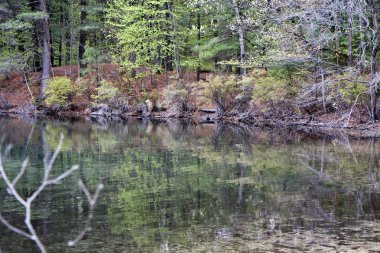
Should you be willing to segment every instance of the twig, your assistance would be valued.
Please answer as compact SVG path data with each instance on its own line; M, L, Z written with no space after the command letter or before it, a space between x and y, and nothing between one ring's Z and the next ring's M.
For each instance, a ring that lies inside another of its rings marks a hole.
M101 191L103 190L104 186L103 184L98 184L98 185L93 196L92 197L89 191L82 181L80 180L78 183L79 187L81 188L84 193L86 197L90 207L89 211L84 228L82 230L74 239L68 242L68 246L72 247L76 245L79 241L81 241L87 232L91 231L91 222L93 218L93 210L98 198Z
M23 175L26 169L26 165L27 166L29 160L27 159L29 158L25 159L21 167L20 171L13 181L12 180L12 185L16 185L16 184Z
M12 225L0 214L0 221L9 229L21 235L30 239L32 239L32 235L29 234L24 231L17 228Z
M25 71L23 71L23 75L24 79L26 85L32 100L33 102L34 98L32 92L30 88L29 83L27 79L27 77Z
M68 170L63 173L59 176L55 178L51 179L49 178L52 167L61 149L63 141L63 135L61 135L58 145L55 151L49 160L47 152L44 158L44 174L43 181L34 193L29 197L26 200L22 198L15 188L16 183L20 180L24 173L26 169L28 163L28 159L24 160L22 165L20 171L13 181L11 182L6 173L2 164L3 158L0 151L0 173L2 177L8 188L8 193L14 196L18 202L24 206L25 210L25 218L24 222L28 229L29 233L23 231L12 225L0 214L0 221L8 228L14 232L34 241L42 253L46 253L46 249L39 238L31 222L32 214L32 203L47 186L53 184L58 184L65 178L71 174L80 167L76 166L78 165L73 166ZM11 146L9 145L5 152L5 156L10 152Z
M36 123L34 121L32 127L32 128L29 134L27 141L25 145L24 156L22 157L25 157L29 146L29 144L32 138Z
M344 128L348 126L353 110L357 103L359 98L362 94L366 94L365 93L361 93L358 95L357 96L353 105L351 108L349 113L348 116L347 120L343 127L344 127Z

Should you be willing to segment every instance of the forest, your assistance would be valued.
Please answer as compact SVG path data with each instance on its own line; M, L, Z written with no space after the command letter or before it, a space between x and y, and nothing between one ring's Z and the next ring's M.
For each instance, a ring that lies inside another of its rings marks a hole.
M380 74L378 65L380 2L376 0L180 0L63 0L59 1L33 0L0 0L0 108L3 113L22 114L77 115L167 118L171 117L191 119L202 122L215 121L240 122L255 124L293 124L338 127L351 127L374 124L379 118Z
M0 0L0 252L168 252L380 252L380 0Z

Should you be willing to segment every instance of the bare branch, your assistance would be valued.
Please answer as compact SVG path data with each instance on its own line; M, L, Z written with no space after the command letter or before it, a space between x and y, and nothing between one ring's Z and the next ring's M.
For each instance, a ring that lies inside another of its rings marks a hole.
M53 184L58 184L65 178L71 175L74 171L79 169L79 166L77 165L72 166L69 170L68 170L63 173L59 176L53 179L46 181L46 185Z
M4 169L3 164L3 157L0 151L0 173L2 177L8 188L8 192L15 197L18 202L24 206L25 210L25 217L24 222L28 229L29 233L21 230L12 225L0 214L0 221L8 228L14 232L34 241L39 249L42 253L46 253L46 249L45 247L39 238L31 221L32 219L32 203L47 186L53 184L57 184L70 175L80 167L76 165L71 167L71 168L55 178L49 180L49 175L61 149L63 142L63 135L61 135L57 147L54 152L51 158L49 160L46 152L44 159L44 175L41 184L33 194L25 200L21 197L15 188L16 183L21 179L25 171L28 164L28 159L24 160L19 173L11 183ZM93 198L90 198L89 203L92 210L94 204L99 194L100 190L97 190ZM9 153L12 146L8 145L5 151L5 158ZM98 189L102 189L103 185L102 184L100 188Z
M92 197L89 191L82 181L80 180L78 183L79 187L81 188L85 195L90 206L90 208L86 221L84 228L82 230L75 239L72 240L68 242L68 246L74 247L79 241L81 241L87 232L91 231L91 223L93 216L93 210L98 198L101 191L103 190L104 186L103 184L98 184L94 194Z
M19 234L27 238L32 239L32 235L29 234L24 231L21 230L15 227L8 222L1 214L0 212L0 220L6 227L14 232Z
M19 173L12 182L12 186L13 185L15 186L16 184L20 179L23 175L26 169L26 167L29 161L28 157L27 159L25 159L22 165Z

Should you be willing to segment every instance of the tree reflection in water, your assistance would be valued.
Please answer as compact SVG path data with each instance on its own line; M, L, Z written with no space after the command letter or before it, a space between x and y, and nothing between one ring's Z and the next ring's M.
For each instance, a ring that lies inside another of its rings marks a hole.
M56 136L60 131L67 137L63 143L57 166L62 169L69 164L78 163L82 169L72 180L80 179L93 188L100 179L105 183L104 195L94 213L93 230L70 252L242 252L295 251L376 250L380 241L379 208L379 142L373 139L351 139L342 134L336 136L320 135L316 136L294 131L250 128L227 125L195 125L176 122L156 123L149 121L129 121L125 123L119 122L92 123L84 121L64 122L54 121L36 122L36 129L45 124L46 143L53 147L57 142ZM62 242L74 238L85 218L85 212L78 189L61 185L57 190L50 189L52 198L41 199L41 207L48 213L36 215L35 221L37 229L43 230L43 221L49 220L49 231L43 239L52 251L59 251L65 246ZM12 143L16 143L16 151L10 155L14 162L23 158L22 149L26 142L33 124L20 120L1 120L0 127L4 132L21 129L19 134L11 134L7 137ZM41 154L41 144L38 140L39 131L34 131L29 142L28 155L34 168ZM16 252L23 246L17 245L15 236L7 234L0 239L4 251ZM34 173L39 174L32 169L28 180L21 182L26 193L34 184ZM8 214L13 214L14 208L12 204L5 204ZM8 203L5 195L1 195L1 203ZM67 228L77 228L74 232Z
M33 211L34 202L44 190L52 185L60 184L65 178L70 176L75 171L80 168L76 165L72 166L70 169L66 170L59 175L53 177L51 176L54 164L62 147L64 136L60 135L59 141L57 146L53 153L50 156L45 139L44 130L42 136L44 149L43 168L43 175L40 183L38 186L30 195L24 196L18 190L16 184L21 180L24 175L30 160L27 158L22 162L21 167L16 177L12 180L8 177L7 173L3 165L12 149L12 144L7 145L4 153L0 147L0 176L4 181L8 194L24 208L25 216L23 219L26 230L13 225L0 213L0 222L11 231L17 234L33 241L41 253L47 252L46 247L42 242L32 222L34 210ZM84 228L75 239L68 242L68 246L74 246L81 240L82 240L86 233L91 230L91 222L93 215L93 210L100 193L104 186L101 184L98 185L94 195L92 196L86 186L82 181L79 181L79 185L87 199L90 209ZM26 144L26 150L34 130L34 125L33 125ZM47 230L45 221L43 225L43 232ZM4 138L2 139L0 146L2 148Z

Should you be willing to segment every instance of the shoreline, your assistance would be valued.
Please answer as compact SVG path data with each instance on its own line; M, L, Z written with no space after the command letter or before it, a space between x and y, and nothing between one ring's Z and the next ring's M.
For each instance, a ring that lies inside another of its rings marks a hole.
M38 110L26 112L22 112L13 110L0 110L0 117L19 118L42 119L77 120L89 120L102 123L107 122L125 121L133 119L138 120L146 120L165 122L172 121L177 121L190 124L204 125L209 124L219 124L249 128L259 128L280 129L297 131L301 131L305 133L315 135L321 134L329 136L336 136L345 135L352 138L380 138L380 123L374 123L360 124L352 126L340 126L339 124L329 123L313 120L286 120L275 118L251 118L248 120L241 120L237 117L213 117L206 115L200 115L199 111L194 113L187 113L179 115L174 115L167 112L152 112L146 115L136 110L119 113L108 112L103 114L92 114L85 111L55 111L48 107L47 110Z

